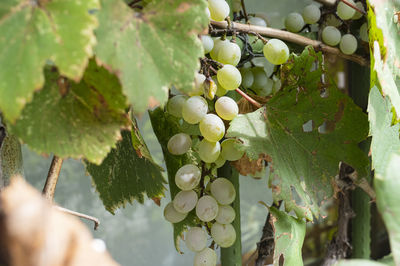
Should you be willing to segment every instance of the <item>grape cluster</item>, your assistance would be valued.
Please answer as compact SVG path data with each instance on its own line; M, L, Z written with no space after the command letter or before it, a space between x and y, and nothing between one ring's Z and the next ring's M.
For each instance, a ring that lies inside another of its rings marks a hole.
M288 31L296 33L301 31L308 25L319 23L322 29L321 38L324 43L330 46L335 46L339 45L341 52L347 55L355 53L358 47L358 42L356 36L360 37L361 41L368 42L368 27L366 22L356 29L354 34L351 33L350 21L356 21L362 19L364 15L352 7L358 8L361 11L365 11L364 5L360 2L355 2L352 0L347 0L348 3L354 7L350 6L343 2L339 1L335 11L327 15L325 20L321 19L321 12L318 6L310 4L304 8L302 14L295 12L288 15L285 20L285 26ZM338 27L341 27L345 34L342 34Z

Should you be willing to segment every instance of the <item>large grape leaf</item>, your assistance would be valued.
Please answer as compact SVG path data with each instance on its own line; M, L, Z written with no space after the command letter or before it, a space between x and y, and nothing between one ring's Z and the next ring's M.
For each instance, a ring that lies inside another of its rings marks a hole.
M372 57L371 64L371 68L377 72L373 73L373 77L376 76L379 81L383 94L389 96L396 111L398 117L400 117L400 90L396 84L397 77L400 76L400 36L397 23L393 19L395 13L400 10L400 5L398 1L390 0L369 0L369 10L368 14L369 22L369 33L371 52Z
M41 1L39 6L38 1L24 0L2 0L0 4L0 62L1 66L0 71L0 108L6 118L14 122L27 102L31 101L34 91L40 89L44 83L43 68L47 60L53 61L57 66L61 74L71 79L78 81L82 76L89 59L93 55L92 47L95 43L94 29L97 25L97 18L90 14L90 10L99 8L99 0L72 1L66 0Z
M375 172L374 186L376 191L376 199L378 208L382 216L389 233L391 248L396 266L400 264L400 193L400 143L399 134L400 124L392 125L392 120L393 116L391 111L392 106L388 98L383 98L377 87L373 87L370 92L368 109L370 125L370 130L372 137L371 149L372 161L372 165Z
M300 56L292 55L289 63L283 67L283 73L284 87L262 108L252 113L238 116L232 121L228 130L227 137L237 137L244 145L237 146L244 150L251 159L257 159L261 153L271 157L273 172L270 179L275 201L284 200L287 211L294 210L298 216L313 220L313 215L320 216L320 207L324 201L332 196L332 184L338 172L339 164L342 160L357 170L359 177L364 177L367 173L368 159L357 144L368 136L368 123L366 115L352 101L349 97L339 91L333 83L321 83L322 68L321 55L308 47ZM303 125L311 120L313 125L312 130L303 130ZM319 63L315 69L315 62Z
M182 130L176 122L176 118L163 111L160 107L152 111L149 112L153 129L162 148L167 169L168 175L168 179L170 190L172 200L180 190L175 183L175 174L180 167L186 164L192 163L197 164L193 155L190 151L183 155L178 156L170 154L167 148L168 139L176 134L182 132ZM178 252L181 252L179 246L182 235L190 226L195 226L197 222L196 217L193 210L182 222L173 224L174 234L174 240L175 246Z
M16 124L10 127L11 133L16 135L31 148L39 153L54 154L60 157L85 158L91 162L99 164L115 144L120 137L120 128L129 126L129 120L125 111L126 105L126 99L122 93L118 78L111 74L106 69L97 66L95 61L91 61L82 79L79 83L61 77L55 68L45 70L46 82L41 91L36 92L31 103L27 104Z
M303 266L302 253L302 248L305 236L306 230L306 222L301 219L294 218L286 213L279 210L271 206L270 210L271 218L270 222L274 230L274 241L275 245L273 259L274 265L280 265L280 259L283 255L284 262L284 266Z
M115 210L120 207L124 206L127 202L132 203L135 199L139 202L144 203L144 193L150 198L158 198L164 196L164 185L165 181L161 173L162 168L154 163L145 143L137 137L139 133L132 133L126 129L122 133L122 140L117 143L117 147L112 149L100 166L86 162L86 169L91 176L102 201L107 210L114 214ZM135 143L137 147L140 142L140 148L135 148ZM136 126L134 121L133 129Z
M146 5L141 13L135 13L121 0L101 0L102 8L98 15L100 25L96 32L97 38L99 43L96 48L97 59L116 73L119 77L123 86L123 91L133 105L135 112L143 112L149 106L165 102L168 98L168 87L172 84L182 90L188 90L193 84L194 76L199 67L199 59L203 54L201 44L198 39L197 34L201 33L207 25L206 4L204 0L193 1L189 0L155 0Z

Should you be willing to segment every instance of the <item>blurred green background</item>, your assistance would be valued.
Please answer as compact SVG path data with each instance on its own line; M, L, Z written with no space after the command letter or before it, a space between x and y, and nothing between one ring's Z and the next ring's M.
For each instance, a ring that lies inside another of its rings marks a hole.
M80 161L72 160L65 160L57 187L55 199L56 203L63 207L97 217L102 223L97 231L93 231L93 224L85 221L88 227L93 233L95 237L104 240L108 249L115 260L124 266L149 265L181 266L192 265L194 254L186 249L182 242L183 255L178 254L175 250L173 242L172 225L163 219L163 208L171 200L167 197L161 201L161 207L156 206L152 200L147 200L143 206L136 202L132 205L128 205L123 209L118 210L115 215L108 213L104 207L91 183L91 178L86 175L84 166ZM272 202L271 192L267 186L267 176L258 181L249 177L240 177L241 213L243 252L249 252L254 250L260 237L267 213L266 208L257 202L262 201L268 204ZM290 12L299 12L312 0L246 0L246 5L249 13L264 13L268 18L269 25L278 28L283 28L283 19ZM24 146L23 150L24 166L26 177L30 183L40 190L43 188L46 176L52 158L45 158L34 153ZM138 121L144 138L157 162L163 165L161 149L152 130L150 122L146 114Z

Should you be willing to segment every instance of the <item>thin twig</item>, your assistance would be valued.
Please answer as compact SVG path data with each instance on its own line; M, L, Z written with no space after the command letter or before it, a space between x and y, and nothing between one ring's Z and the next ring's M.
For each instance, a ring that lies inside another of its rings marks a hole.
M339 0L342 2L355 10L360 13L364 15L368 14L363 10L359 9L358 7L351 3L346 0Z
M244 17L246 22L248 22L248 17L244 1L245 0L241 0L241 5Z
M56 187L61 169L63 161L63 159L56 156L54 156L52 160L48 174L45 185L42 192L45 198L51 202L53 201Z
M53 206L53 208L57 209L59 211L72 215L89 220L94 222L94 230L98 230L97 229L100 224L100 221L96 218L95 217L84 214L67 209L59 206Z
M369 62L367 59L359 55L346 55L340 52L341 51L337 48L326 45L319 41L310 39L301 35L277 29L266 27L244 24L240 23L232 22L232 25L235 30L239 32L248 33L254 32L266 37L274 38L278 38L282 40L304 46L312 45L314 49L327 53L339 56L340 57L357 63L363 66L367 66ZM227 29L227 23L223 22L211 21L211 24L219 28Z
M244 98L249 102L255 106L256 108L260 108L263 106L244 92L238 88L237 87L236 92L237 92Z

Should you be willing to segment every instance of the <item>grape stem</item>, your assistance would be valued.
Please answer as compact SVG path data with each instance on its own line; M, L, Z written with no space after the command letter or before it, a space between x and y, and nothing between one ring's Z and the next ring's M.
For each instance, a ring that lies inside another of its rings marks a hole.
M310 39L301 35L277 29L272 28L239 23L235 22L231 22L234 30L240 32L249 34L256 33L263 36L272 38L276 38L293 43L304 46L308 46L309 45L313 46L315 50L339 56L340 57L354 62L360 65L365 66L369 65L369 61L365 58L359 55L348 55L341 53L339 49L334 47L329 46L324 44L320 41ZM211 24L216 27L221 29L225 29L229 30L226 22L219 22L211 20Z
M360 13L364 15L366 15L366 12L360 9L356 6L346 0L339 0L342 2L355 10Z
M63 161L63 159L57 156L53 156L53 158L51 164L43 191L43 195L47 200L51 202L53 201L56 188Z
M244 98L249 102L255 106L256 108L260 108L263 106L244 92L238 88L237 87L236 92L237 92Z
M98 230L97 229L100 224L100 221L95 217L84 214L67 209L59 206L54 205L53 208L61 212L75 216L89 220L94 222L94 230Z
M248 17L245 5L244 0L241 0L241 5L244 17L246 22L248 21Z

